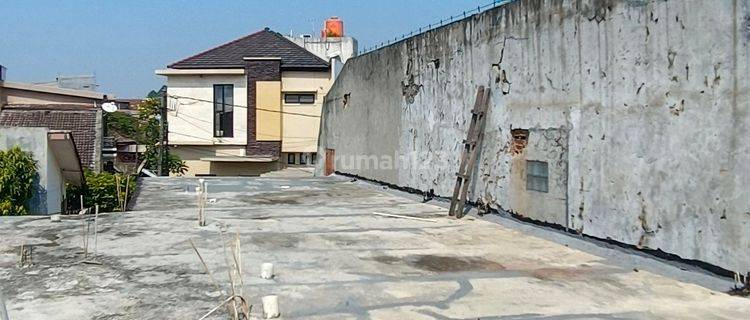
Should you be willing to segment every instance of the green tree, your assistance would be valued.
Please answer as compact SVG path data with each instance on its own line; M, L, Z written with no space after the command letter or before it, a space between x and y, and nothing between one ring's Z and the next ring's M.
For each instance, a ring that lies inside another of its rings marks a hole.
M84 174L87 185L79 187L69 185L67 189L67 195L69 199L78 199L83 195L84 203L84 207L93 207L98 204L102 212L120 211L122 203L126 197L130 199L135 192L137 187L135 178L129 175L115 174L105 172L97 173L87 170ZM71 204L77 204L76 200L71 202ZM78 208L78 206L73 206L73 208ZM119 180L119 189L117 184Z
M4 151L0 151L0 215L22 215L27 213L27 201L32 197L37 176L37 165L31 153L23 151L17 146Z
M107 134L115 132L123 136L134 140L140 143L143 141L140 136L138 119L124 112L117 111L112 113L105 113L105 120L107 124Z
M157 170L158 166L158 146L160 134L160 129L159 110L160 106L159 99L155 98L148 98L137 106L138 113L137 118L122 112L115 112L107 115L107 128L133 140L140 144L146 145L145 159L146 163L145 167L153 171ZM166 150L162 165L164 169L171 173L178 174L184 174L187 170L187 166L178 156L171 154Z
M158 169L158 154L160 131L160 122L159 118L160 112L160 106L159 99L153 98L148 98L138 106L138 116L144 141L143 143L147 145L147 149L145 155L146 163L146 167L152 170ZM183 161L177 156L170 153L167 148L164 155L162 165L163 169L171 173L182 174L187 171L187 167Z

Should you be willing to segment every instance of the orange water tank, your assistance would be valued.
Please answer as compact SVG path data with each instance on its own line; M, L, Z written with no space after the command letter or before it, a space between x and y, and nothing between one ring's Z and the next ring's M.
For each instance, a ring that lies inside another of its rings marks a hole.
M324 37L344 37L344 30L343 21L336 17L331 17L325 21L324 29L322 32Z

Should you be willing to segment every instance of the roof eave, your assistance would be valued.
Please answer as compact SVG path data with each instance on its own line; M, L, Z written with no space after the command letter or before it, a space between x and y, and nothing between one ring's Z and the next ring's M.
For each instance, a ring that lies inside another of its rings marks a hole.
M212 75L210 74L219 75L231 75L233 74L240 75L244 74L245 70L244 67L237 67L233 68L180 68L182 69L173 68L156 70L155 73L157 75L167 76L178 75Z
M328 71L331 67L326 65L327 66L320 65L316 66L302 65L282 65L281 68L284 71Z
M102 100L108 97L112 98L114 96L94 91L70 89L51 86L23 83L10 82L6 81L2 83L2 87L19 90L37 92L60 95Z
M190 65L186 66L170 66L165 70L157 70L156 74L161 75L166 75L167 70L171 69L178 70L199 70L203 69L207 70L212 69L244 69L244 65ZM291 71L324 71L329 70L330 66L328 65L306 65L284 64L282 61L281 68L282 70Z
M62 175L65 182L78 186L82 186L85 182L82 166L71 132L67 130L50 130L47 135L50 146L53 153L63 174Z
M244 68L244 64L229 64L225 65L207 64L172 64L167 66L168 69L225 69Z

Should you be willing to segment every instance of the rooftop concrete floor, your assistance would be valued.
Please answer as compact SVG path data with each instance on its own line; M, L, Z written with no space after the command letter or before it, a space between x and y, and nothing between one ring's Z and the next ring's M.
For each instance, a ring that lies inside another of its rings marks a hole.
M55 224L45 217L0 217L0 289L5 296L10 319L196 319L219 303L220 298L187 241L192 238L220 284L228 283L219 229L222 224L241 235L245 291L256 315L260 314L260 296L278 294L283 318L326 319L689 319L746 319L750 317L750 299L730 296L714 289L728 290L730 283L725 280L618 250L609 249L576 238L503 219L467 217L461 220L446 217L445 203L433 202L422 204L411 196L342 178L208 178L210 197L217 200L208 206L208 226L197 227L194 188L197 180L184 178L146 178L133 212L100 216L97 258L103 265L81 264L81 221L67 220ZM33 267L16 268L21 244L34 245ZM262 262L274 262L278 276L273 280L262 280L257 275ZM380 217L372 212L413 215L438 220L434 222ZM227 319L225 311L213 319Z

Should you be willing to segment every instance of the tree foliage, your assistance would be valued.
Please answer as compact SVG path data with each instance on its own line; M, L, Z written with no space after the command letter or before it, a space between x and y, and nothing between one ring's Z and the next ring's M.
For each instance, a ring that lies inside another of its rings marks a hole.
M145 160L146 158L146 168L155 171L158 166L158 145L160 133L159 117L160 111L160 106L158 98L148 98L137 106L138 113L136 117L130 115L122 112L115 112L107 115L107 128L133 140L140 144L146 145ZM163 168L169 172L177 174L182 174L187 171L186 164L177 156L166 151L164 157Z
M27 213L27 201L32 197L37 176L37 165L31 153L23 151L17 146L4 151L0 151L0 215L22 215Z
M137 118L123 112L118 111L111 113L105 113L105 115L107 126L107 133L117 132L119 134L123 136L134 140L138 143L145 143L140 132L140 125Z
M68 198L73 200L69 202L70 209L78 208L78 200L82 195L84 199L84 207L92 207L98 203L101 212L121 211L121 204L126 198L130 199L135 192L137 187L135 178L129 175L115 174L104 172L98 173L88 170L83 174L85 175L86 185L81 187L72 186L68 185L67 194ZM117 186L119 180L119 188Z
M170 173L179 174L184 174L187 170L187 165L176 155L172 154L167 151L164 156L162 165L164 169L169 171ZM155 171L158 167L158 146L147 149L144 155L146 162L146 167Z

